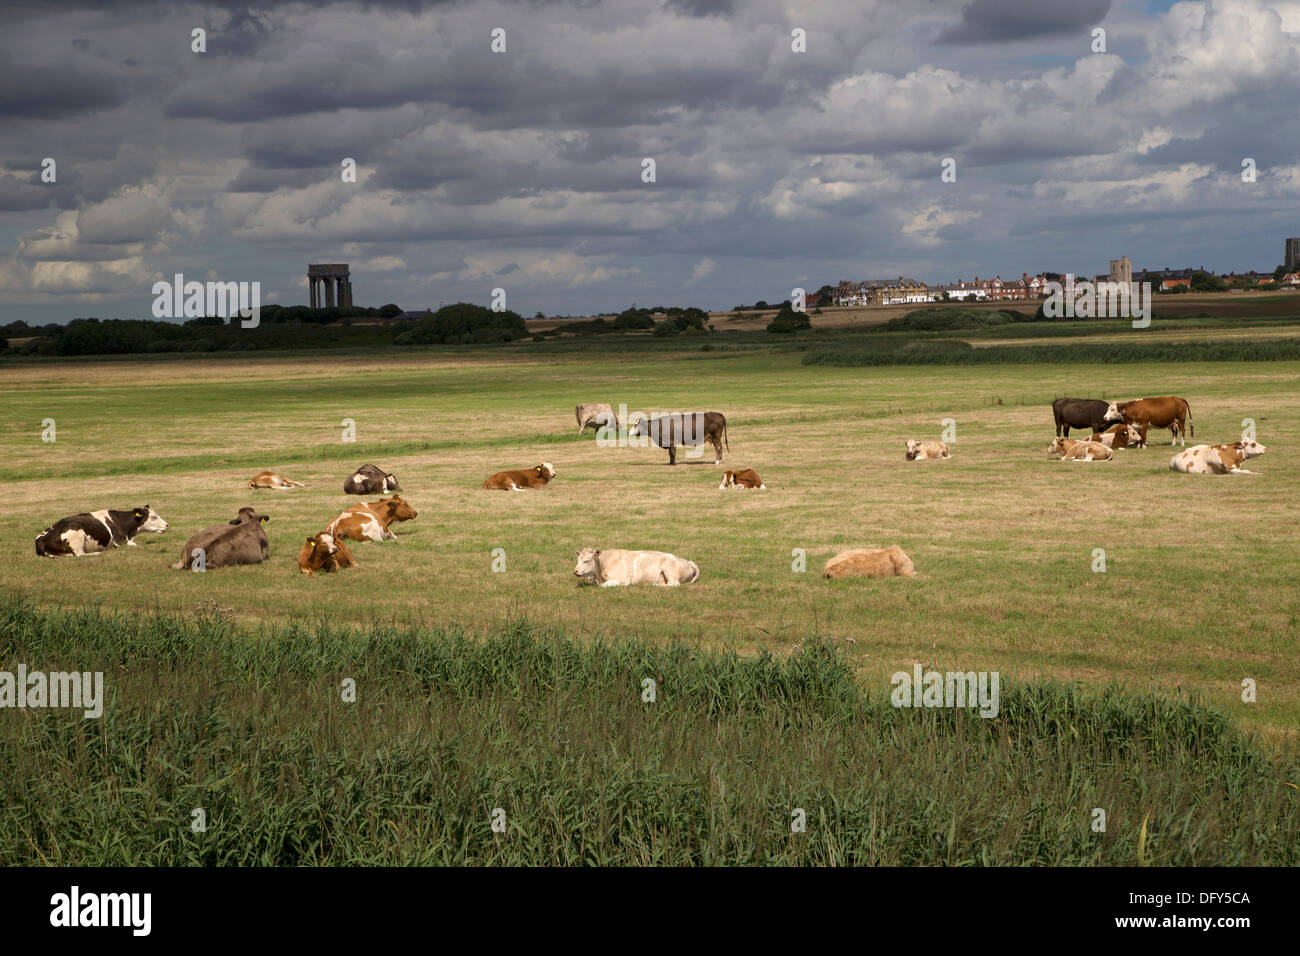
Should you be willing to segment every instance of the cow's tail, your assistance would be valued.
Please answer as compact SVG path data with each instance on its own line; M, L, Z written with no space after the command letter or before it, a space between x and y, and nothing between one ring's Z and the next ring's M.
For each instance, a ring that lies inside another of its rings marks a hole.
M1190 410L1190 404L1184 400L1184 404L1187 412L1187 425L1192 437L1195 435L1194 428L1194 424L1192 420L1192 414Z
M724 418L724 443L728 452L729 452L729 443L727 439L727 424Z
M698 565L691 561L693 571L691 577L683 582L687 584L693 583L699 579L700 575L700 570Z
M185 561L183 555L180 560L170 566L172 569L179 570L184 569L185 565Z

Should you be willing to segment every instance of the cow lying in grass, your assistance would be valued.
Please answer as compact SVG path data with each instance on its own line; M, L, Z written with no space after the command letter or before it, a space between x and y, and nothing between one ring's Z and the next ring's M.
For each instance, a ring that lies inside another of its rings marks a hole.
M1088 440L1100 443L1113 449L1136 448L1142 448L1146 445L1142 442L1140 431L1135 425L1127 424L1119 424L1103 433L1094 433Z
M366 464L358 468L344 483L344 491L348 494L365 495L380 494L378 495L391 494L403 491L394 475L386 472L371 464Z
M1108 461L1113 459L1113 450L1102 443L1089 440L1074 440L1061 437L1056 437L1049 449L1049 455L1062 460L1075 461Z
M483 482L483 489L496 490L518 491L533 488L544 488L556 474L554 467L548 462L544 462L531 469L502 471L492 475Z
M1212 445L1199 445L1182 451L1172 457L1170 463L1171 470L1184 473L1205 474L1250 474L1254 473L1240 467L1244 461L1264 454L1268 448L1251 439L1228 444Z
M306 487L305 483L284 478L271 471L262 471L248 482L248 487L255 490L260 489L283 490L298 487Z
M695 563L665 552L585 548L575 553L577 560L574 573L584 583L608 587L646 584L671 587L696 582L701 572Z
M374 541L397 540L390 527L394 522L412 520L418 516L418 512L399 496L390 498L368 503L361 503L351 506L330 522L324 531L338 539L369 540Z
M311 576L318 572L325 573L337 571L343 568L356 566L357 563L345 543L325 531L307 539L298 556L298 565L303 574Z
M824 578L915 576L913 562L898 545L885 548L873 549L853 549L840 553L827 561L823 571Z
M251 507L242 507L233 520L207 528L191 537L182 548L180 560L171 566L173 569L196 568L208 569L243 564L254 564L264 562L269 555L269 543L262 525L270 520L268 516L259 514Z
M747 469L740 471L726 471L718 490L724 490L730 488L736 488L740 490L746 490L750 489L765 490L766 486L756 472L751 469Z
M154 509L147 505L133 510L105 510L74 515L60 520L43 531L35 540L35 551L38 556L80 556L102 552L111 547L136 546L135 537L140 532L164 533L169 525Z
M951 458L951 453L947 443L940 441L930 441L906 440L905 460L917 460Z

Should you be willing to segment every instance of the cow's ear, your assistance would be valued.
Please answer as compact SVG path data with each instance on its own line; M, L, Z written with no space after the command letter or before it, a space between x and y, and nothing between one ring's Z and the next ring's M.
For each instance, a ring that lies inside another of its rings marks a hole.
M538 466L536 467L536 471L539 475L543 473L543 466Z
M228 524L234 526L232 525L237 525L241 523L242 519L240 518L229 520Z
M308 538L306 543L313 546L317 543L315 538Z
M269 521L269 516L259 515L259 523L265 523Z
M143 518L147 515L147 511L136 508L133 513L137 518Z

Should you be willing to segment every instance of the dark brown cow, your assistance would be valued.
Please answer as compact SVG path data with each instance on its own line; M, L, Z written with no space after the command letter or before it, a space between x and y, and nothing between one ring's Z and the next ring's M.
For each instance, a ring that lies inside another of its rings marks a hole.
M1103 400L1068 398L1057 398L1052 404L1057 437L1068 437L1071 428L1086 429L1093 433L1105 431L1108 425L1120 423L1121 419L1117 413L1112 413L1113 404Z
M675 465L676 446L697 446L710 443L714 448L716 456L714 464L721 464L724 441L729 451L729 443L726 438L726 419L722 413L710 412L680 413L647 420L639 419L628 433L629 438L647 436L654 445L669 450L669 465Z
M1148 427L1170 428L1172 436L1171 445L1176 444L1181 436L1184 447L1189 427L1194 438L1194 425L1191 420L1190 406L1185 399L1177 396L1164 396L1111 404L1107 416L1120 415L1124 422L1138 426L1140 430L1140 443L1146 445Z
M234 520L207 528L191 537L182 548L180 560L171 566L175 569L200 568L205 569L263 562L269 555L269 543L262 525L270 520L268 516L259 514L252 507L242 507Z

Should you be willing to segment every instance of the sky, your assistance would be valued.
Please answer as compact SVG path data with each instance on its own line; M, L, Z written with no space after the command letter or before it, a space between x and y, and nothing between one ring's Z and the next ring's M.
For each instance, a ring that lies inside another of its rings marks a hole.
M156 280L260 282L262 303L306 304L308 262L349 262L356 304L420 309L463 300L488 305L497 288L516 312L581 315L663 304L723 309L847 279L905 276L931 282L1043 272L1105 273L1109 259L1128 254L1136 268L1272 269L1282 261L1284 238L1300 233L1300 0L908 0L666 0L280 3L7 2L0 40L0 322L150 317ZM205 51L195 52L193 30L203 29Z

